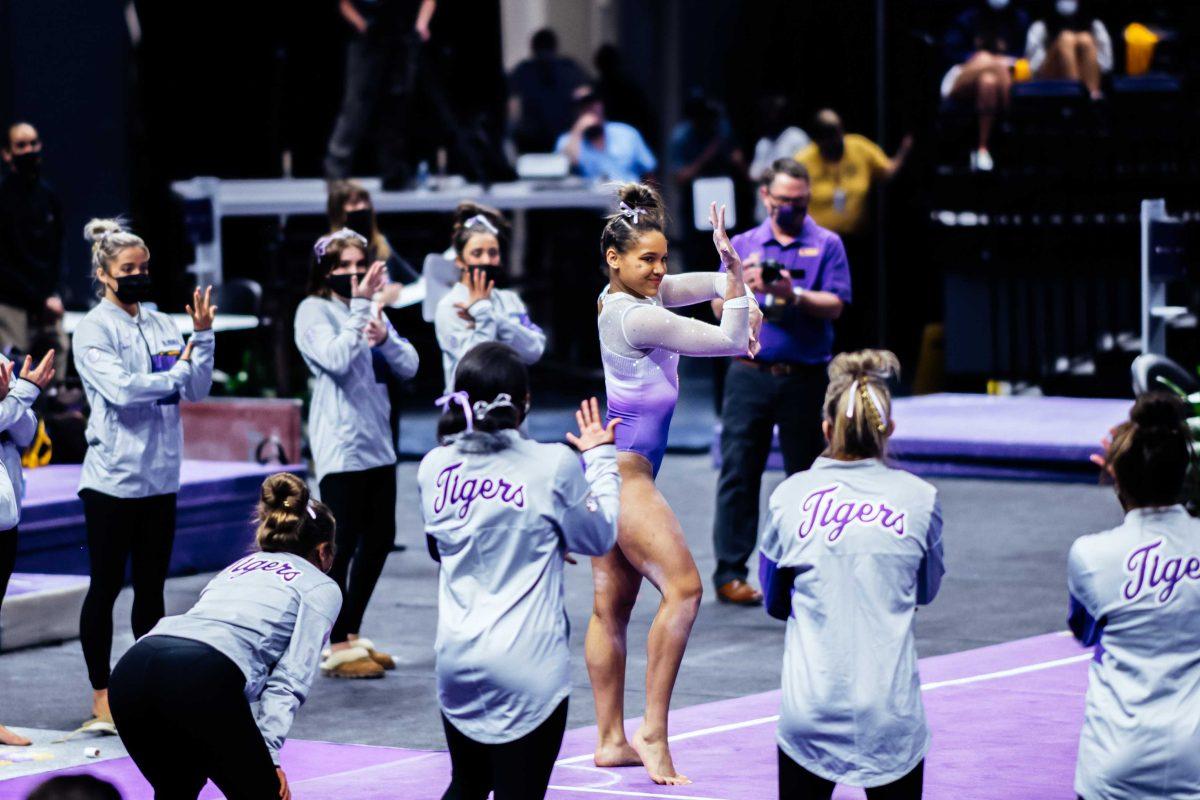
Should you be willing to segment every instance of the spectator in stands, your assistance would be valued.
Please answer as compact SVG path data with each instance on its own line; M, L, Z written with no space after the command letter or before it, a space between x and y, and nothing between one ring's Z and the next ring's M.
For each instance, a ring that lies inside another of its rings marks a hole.
M970 104L975 108L978 118L978 135L976 149L971 153L970 162L972 170L989 171L994 167L989 148L989 142L997 115L1007 108L1013 69L1030 24L1028 14L1008 0L978 0L977 4L959 14L947 32L943 44L947 62L950 66L941 83L941 96L964 105Z
M514 143L520 153L544 153L553 151L558 134L569 127L573 120L573 106L572 93L576 87L588 81L587 73L575 60L558 54L558 38L552 29L544 28L537 31L531 39L532 56L518 63L509 77L509 115Z
M684 105L684 118L672 131L669 153L673 178L682 186L688 186L695 178L709 176L730 176L745 177L747 170L745 156L734 138L731 124L720 104L707 96L700 89L693 89Z
M585 84L576 88L573 93L577 114L575 122L570 129L559 136L554 150L567 156L574 170L586 178L632 182L636 182L649 175L657 168L657 160L636 128L622 122L608 121L605 115L605 104L593 85Z
M642 83L629 74L623 65L620 51L615 45L605 44L598 48L594 56L593 65L598 76L596 90L605 104L608 119L627 123L642 133L647 142L659 143L658 115L649 102Z
M35 127L27 122L17 122L9 127L0 154L9 171L0 181L0 350L15 349L26 353L37 349L39 358L49 348L65 353L64 338L61 324L64 308L57 291L61 273L63 230L62 210L57 194L41 177L42 143Z
M51 350L34 369L29 355L25 357L24 367L15 375L13 363L0 354L0 434L0 508L0 608L10 579L14 571L17 552L18 528L24 485L21 457L21 449L28 446L34 438L38 423L37 418L31 409L40 392L54 376L54 354ZM31 744L28 739L0 725L0 745L25 746Z
M1111 71L1114 63L1112 41L1104 23L1090 12L1088 0L1056 0L1051 13L1033 23L1029 30L1026 45L1026 55L1032 72L1038 79L1062 79L1082 81L1093 100L1100 99L1102 95L1101 83L1102 75Z
M893 178L902 167L911 148L911 136L905 136L895 156L889 158L881 148L865 136L845 133L842 121L836 112L826 109L818 113L810 130L814 142L795 156L810 172L811 198L808 212L817 224L841 235L849 259L856 267L855 303L840 321L838 349L859 349L879 344L882 332L876 330L881 299L879 294L875 263L875 242L870 224L869 199L874 187Z
M809 213L818 224L840 234L859 234L865 232L869 214L867 203L871 190L877 183L889 181L902 167L911 148L911 136L905 136L895 156L889 158L881 148L865 136L846 133L840 116L829 108L817 113L811 131L813 142L794 156L810 172L812 195Z
M329 142L324 164L326 177L333 180L348 177L353 166L354 156L379 105L380 119L375 129L378 140L380 168L386 188L401 188L409 176L405 147L407 125L406 100L412 94L417 51L428 40L437 0L339 0L339 12L353 32L347 47L344 92L342 106Z
M759 103L760 118L762 122L762 134L756 143L748 175L752 181L760 182L776 160L792 157L812 143L810 137L802 128L794 124L792 103L786 95L781 93L772 93L764 96ZM765 214L765 205L760 208Z
M820 424L822 404L828 380L826 368L833 354L833 325L851 299L851 280L846 254L839 237L818 225L807 214L811 186L806 168L791 158L777 160L762 176L758 194L769 215L762 224L733 238L731 244L745 265L745 277L763 311L764 321L760 335L761 349L754 357L739 357L731 363L725 382L720 446L722 459L713 534L716 568L713 581L720 601L751 606L761 601L761 594L747 583L747 561L756 546L761 478L771 447L774 427L778 426L780 447L788 475L809 468L824 446ZM776 261L772 275L764 271L763 263ZM722 301L713 301L714 310L720 317Z

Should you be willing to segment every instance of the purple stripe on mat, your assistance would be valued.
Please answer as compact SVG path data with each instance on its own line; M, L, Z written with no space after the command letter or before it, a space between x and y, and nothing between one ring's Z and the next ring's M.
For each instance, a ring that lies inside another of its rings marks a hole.
M1071 796L1089 654L1068 636L1053 634L921 660L924 701L934 743L927 758L925 797L931 800L1039 800ZM689 787L656 787L640 768L596 769L588 757L596 740L593 728L568 731L547 797L556 800L659 797L698 798L702 800L754 800L776 796L775 723L765 719L778 713L778 691L683 708L671 713L673 752L678 768L695 780ZM438 800L448 782L449 765L446 753L297 741L286 745L282 757L297 800L336 797L340 800L380 800L399 796L411 800ZM151 796L128 758L87 766L87 772L116 781L128 800ZM0 783L0 800L22 797L40 779L26 778ZM839 788L834 798L863 798L861 789ZM220 796L210 786L203 798ZM632 733L638 721L630 720L626 727Z

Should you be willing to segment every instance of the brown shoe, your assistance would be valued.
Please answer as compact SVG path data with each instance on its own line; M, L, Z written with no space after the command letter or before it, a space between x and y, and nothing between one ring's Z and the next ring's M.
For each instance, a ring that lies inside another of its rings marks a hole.
M747 606L761 605L763 598L762 593L741 579L735 579L720 586L717 591L718 600L725 603Z
M365 648L357 647L352 647L345 649L333 651L329 657L322 662L321 671L327 677L351 679L370 679L383 677L385 671L383 667L370 658L369 654Z

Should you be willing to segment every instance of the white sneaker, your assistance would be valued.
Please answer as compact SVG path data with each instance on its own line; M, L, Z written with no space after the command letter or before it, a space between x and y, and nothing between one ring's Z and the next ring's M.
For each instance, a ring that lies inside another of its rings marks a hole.
M971 153L970 158L970 167L972 171L989 172L993 170L994 166L993 160L988 150L981 148Z

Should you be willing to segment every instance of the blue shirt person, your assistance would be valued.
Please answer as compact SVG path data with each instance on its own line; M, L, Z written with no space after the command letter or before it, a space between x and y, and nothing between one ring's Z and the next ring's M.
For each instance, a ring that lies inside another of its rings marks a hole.
M577 88L573 95L579 113L572 128L559 136L554 150L568 157L575 172L586 178L630 182L635 182L656 170L659 163L640 133L627 123L607 121L604 115L604 104L591 86L585 85Z

